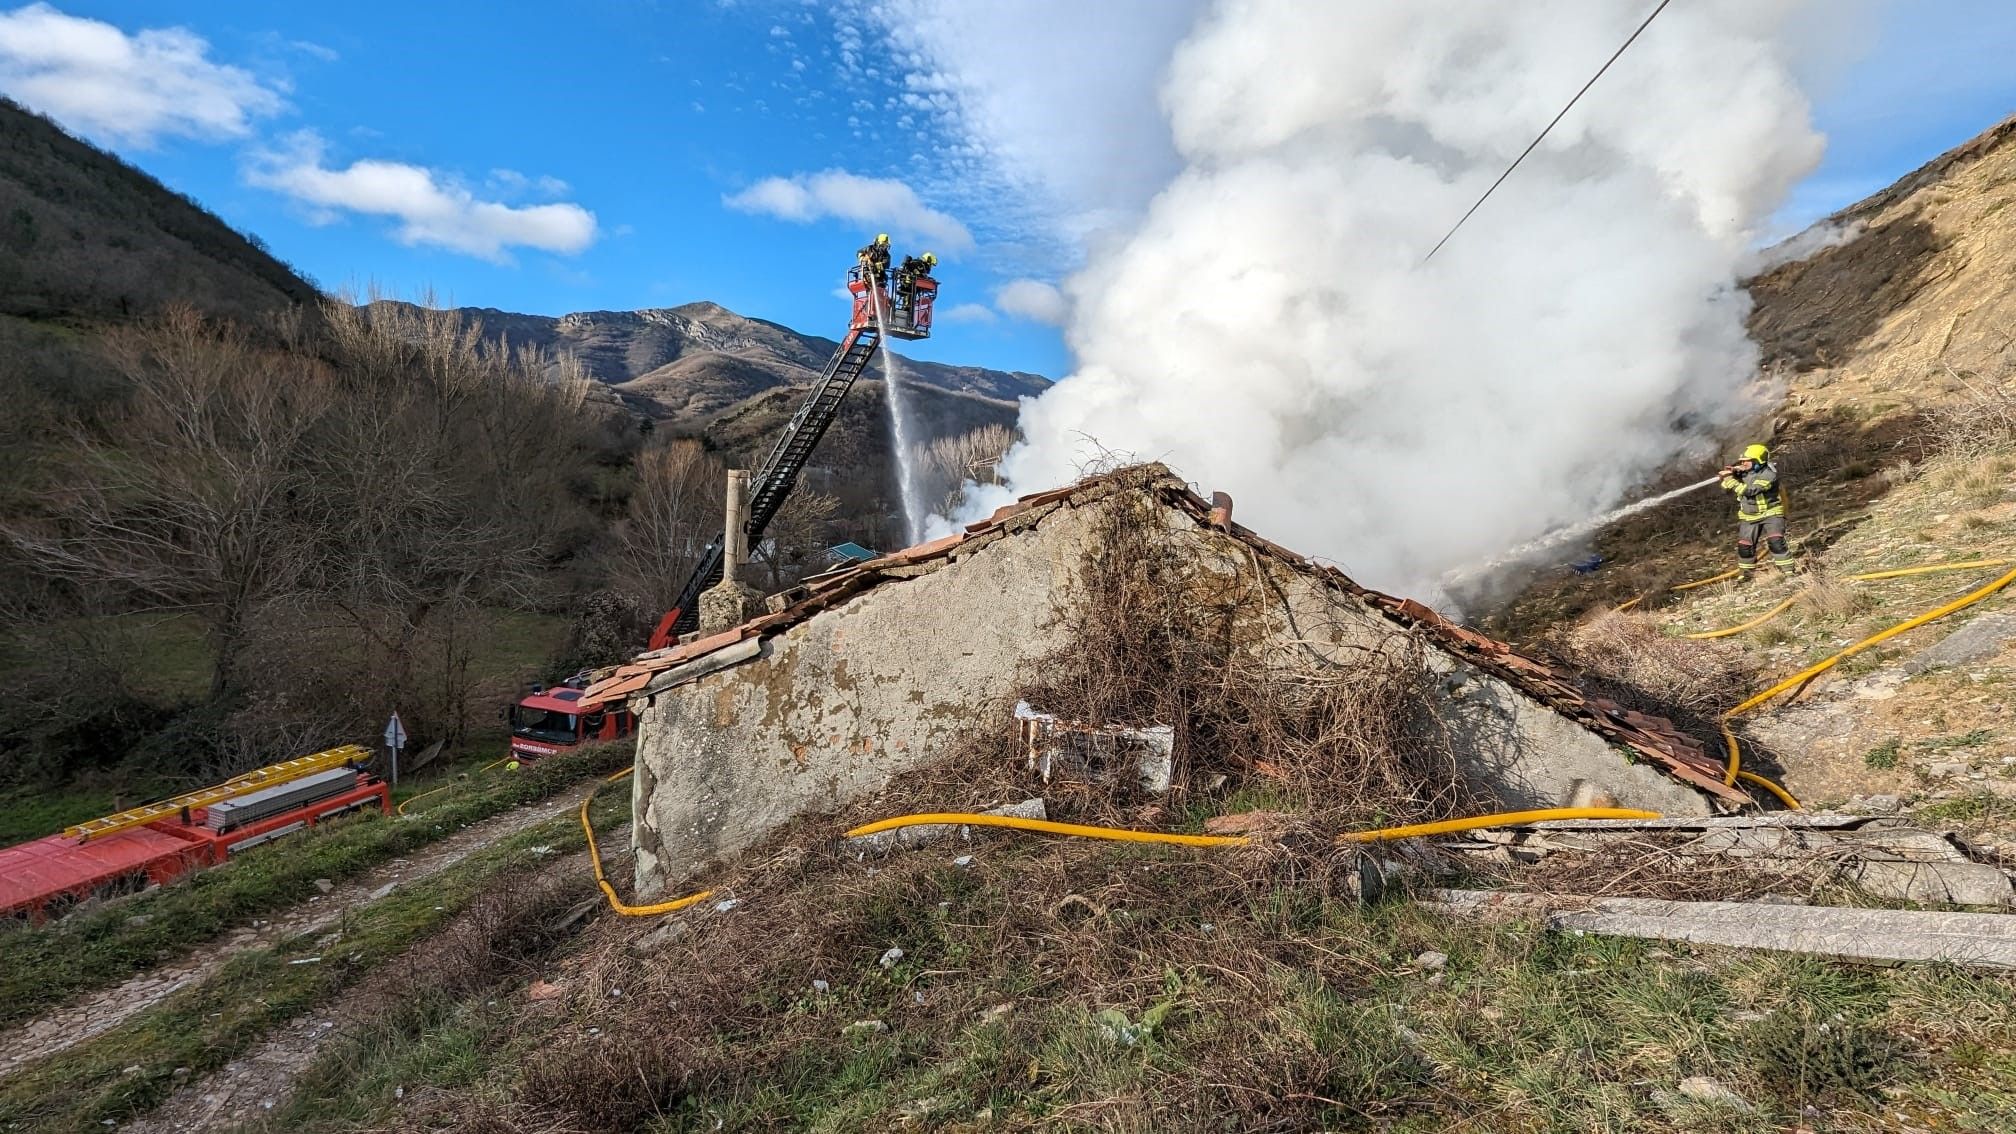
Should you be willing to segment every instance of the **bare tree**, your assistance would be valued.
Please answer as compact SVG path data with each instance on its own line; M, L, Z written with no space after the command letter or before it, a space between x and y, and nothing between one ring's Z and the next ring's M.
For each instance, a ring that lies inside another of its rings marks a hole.
M782 590L798 579L823 568L823 556L832 523L839 510L839 499L831 494L800 488L788 497L770 522L763 540L751 550L752 561L764 565L772 594Z
M131 385L129 408L106 432L76 429L70 438L73 464L37 517L0 522L0 532L46 576L80 586L112 586L143 608L188 611L203 620L212 650L211 701L227 697L251 621L262 607L296 592L308 567L310 533L320 519L310 465L304 457L332 405L330 375L312 358L256 346L241 330L210 323L189 309L172 309L150 323L107 334L106 360Z
M720 532L723 521L724 465L695 440L674 439L651 444L640 453L635 466L635 482L618 535L612 570L618 585L648 609L663 611L671 607L709 540Z
M967 483L989 484L998 482L998 463L1017 439L1015 429L1003 424L988 424L962 434L942 437L913 450L913 459L921 472L927 497L934 501L941 514L951 514L962 504Z
M469 722L470 656L482 610L526 605L570 514L569 479L581 465L588 432L582 409L588 385L577 364L481 337L480 328L444 311L377 303L370 308L332 307L328 319L340 369L366 395L342 415L318 462L318 484L330 500L314 599L342 612L377 665L380 710L403 706L421 726L458 742Z

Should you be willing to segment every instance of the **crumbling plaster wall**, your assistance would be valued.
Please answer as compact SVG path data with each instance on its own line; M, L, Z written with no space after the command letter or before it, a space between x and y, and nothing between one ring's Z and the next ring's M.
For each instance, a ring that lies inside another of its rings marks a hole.
M876 587L843 606L820 614L765 642L761 657L659 694L640 716L633 810L639 892L654 893L720 858L731 857L797 814L831 807L880 788L893 776L940 754L962 728L993 718L1006 730L1025 664L1054 652L1068 635L1055 616L1059 600L1077 589L1077 573L1094 558L1095 506L1059 508L1042 518L1040 533L1025 526L922 577Z
M641 711L633 807L638 892L651 895L739 852L798 814L831 808L881 788L891 778L940 754L964 728L990 720L1010 728L1010 706L1030 664L1069 644L1071 627L1057 615L1081 594L1080 572L1098 568L1106 512L1143 499L1133 495L1044 509L1012 518L1002 536L919 578L876 587L765 642L760 657L657 694ZM1431 645L1423 653L1434 678L1434 709L1478 792L1513 808L1565 804L1579 779L1593 782L1623 803L1681 815L1706 814L1709 804L1697 792L1629 759L1598 736L1492 676ZM1272 560L1172 509L1129 507L1128 518L1160 523L1202 564L1257 601L1245 604L1253 649L1297 653L1346 666L1408 633L1353 597Z

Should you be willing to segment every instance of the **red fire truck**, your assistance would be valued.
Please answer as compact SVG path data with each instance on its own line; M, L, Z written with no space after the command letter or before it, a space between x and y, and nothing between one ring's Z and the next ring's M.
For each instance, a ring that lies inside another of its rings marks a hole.
M390 812L390 791L382 781L362 770L373 754L352 744L262 768L215 786L72 826L59 834L0 850L0 917L39 922L59 916L82 902L132 893L226 861L235 854L340 815L371 807Z
M635 726L634 715L621 702L613 706L582 702L583 690L588 682L585 675L578 675L555 689L537 687L510 708L511 731L510 752L520 760L534 760L559 753L587 741L612 740L630 735Z

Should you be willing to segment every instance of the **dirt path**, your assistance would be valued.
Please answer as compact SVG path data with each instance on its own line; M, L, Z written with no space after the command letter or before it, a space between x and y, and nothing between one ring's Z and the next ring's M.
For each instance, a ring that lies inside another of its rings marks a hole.
M264 1040L240 1058L179 1089L152 1111L127 1121L119 1128L129 1134L175 1134L195 1130L264 1129L252 1125L289 1101L298 1079L333 1041L340 1040L344 1030L325 1005L274 1029ZM587 875L591 868L585 850L551 861L543 870ZM629 828L626 824L598 834L598 841L620 847L627 844ZM628 871L629 856L620 852L605 859L605 865L618 872ZM409 1104L418 1097L408 1093Z
M385 897L400 884L421 880L459 863L482 847L573 809L601 781L592 780L547 800L500 814L440 840L407 857L390 860L324 893L309 892L301 903L199 946L191 954L137 975L115 987L94 991L0 1034L0 1078L27 1064L53 1055L115 1027L184 988L200 982L216 972L239 950L265 946L333 926L344 913Z

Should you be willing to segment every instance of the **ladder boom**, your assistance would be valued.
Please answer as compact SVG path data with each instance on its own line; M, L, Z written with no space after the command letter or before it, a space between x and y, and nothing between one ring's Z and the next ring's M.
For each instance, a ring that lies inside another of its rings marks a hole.
M84 841L136 827L178 814L183 808L196 809L338 767L365 764L373 755L359 745L345 745L325 751L263 767L209 787L68 827L62 834Z
M754 549L789 495L817 445L836 417L846 394L871 363L880 344L880 330L872 325L851 328L751 481L748 516L743 526L748 546ZM654 635L653 648L670 643L657 640L698 629L698 596L721 581L723 574L723 540L716 536L702 553L700 564L683 589L675 609L669 634Z

